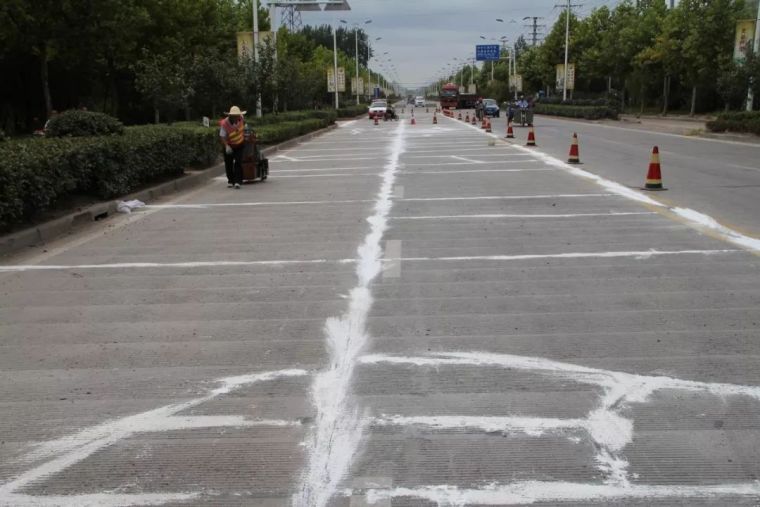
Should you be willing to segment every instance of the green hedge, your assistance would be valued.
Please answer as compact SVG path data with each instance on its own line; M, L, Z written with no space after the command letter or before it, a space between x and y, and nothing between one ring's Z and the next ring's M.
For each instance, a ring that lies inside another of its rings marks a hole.
M368 111L368 105L361 105L346 106L337 110L337 114L338 118L354 118L366 114Z
M189 166L208 167L216 161L221 153L217 129L187 123L170 126L145 126L127 127L122 135L103 136L11 139L0 143L0 231L6 231L16 224L27 221L52 208L65 197L72 194L80 194L107 199L132 192L149 183L178 176ZM261 144L275 144L325 127L332 123L335 115L333 111L323 117L279 122L254 128ZM290 113L289 118L298 117Z
M729 112L719 114L716 120L708 121L706 125L709 130L715 132L724 132L728 131L732 132L749 133L760 135L760 111L755 111L751 112Z
M119 120L104 113L76 110L67 110L52 118L50 120L46 129L46 136L51 137L78 137L116 134L121 135L124 131L124 126Z
M581 118L591 120L607 118L617 119L618 114L617 111L607 106L582 106L559 104L553 104L535 103L535 113L549 115L576 118Z

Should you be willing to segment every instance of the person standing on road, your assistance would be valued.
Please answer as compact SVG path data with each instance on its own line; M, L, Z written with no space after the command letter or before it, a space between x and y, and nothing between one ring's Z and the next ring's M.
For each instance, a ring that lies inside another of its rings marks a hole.
M242 182L242 162L244 143L244 135L245 123L243 117L247 111L241 111L238 106L232 106L229 111L225 113L227 116L221 123L219 134L221 142L224 148L224 158L226 174L228 182L228 188L240 189Z

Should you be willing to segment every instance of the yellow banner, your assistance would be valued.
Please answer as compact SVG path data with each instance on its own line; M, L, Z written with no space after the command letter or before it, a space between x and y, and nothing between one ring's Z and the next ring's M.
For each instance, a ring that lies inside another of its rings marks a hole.
M737 22L736 31L734 53L734 59L742 61L746 59L748 49L751 45L754 38L756 24L756 20L741 20Z

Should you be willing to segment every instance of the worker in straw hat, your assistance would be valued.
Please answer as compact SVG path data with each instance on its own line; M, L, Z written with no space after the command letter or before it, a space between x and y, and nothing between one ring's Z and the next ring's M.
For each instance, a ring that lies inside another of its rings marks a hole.
M242 182L242 162L244 143L244 130L245 126L243 117L247 111L241 111L238 106L232 106L229 111L225 113L226 118L221 121L219 134L221 142L224 148L224 157L228 188L240 189Z

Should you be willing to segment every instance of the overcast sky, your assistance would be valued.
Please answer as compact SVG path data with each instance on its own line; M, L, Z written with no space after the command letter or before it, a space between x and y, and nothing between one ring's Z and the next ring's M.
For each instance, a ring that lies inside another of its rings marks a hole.
M480 36L496 39L506 36L511 44L522 33L530 43L530 30L524 26L528 21L523 21L523 17L534 16L544 17L538 23L547 25L544 31L549 30L562 10L554 6L563 0L347 0L351 7L351 11L330 13L324 12L302 12L303 24L339 23L339 19L362 24L366 19L372 19L372 23L366 26L376 56L382 58L383 53L388 52L386 59L390 59L395 65L398 81L408 88L422 86L438 76L438 71L456 59L473 58L475 44L492 43L497 41L483 41ZM615 6L620 0L571 0L575 4L584 4L575 11L583 16L587 14L595 7L603 5ZM371 62L372 68L378 68L382 62L376 59ZM504 19L504 23L497 22L496 18ZM380 41L375 42L376 37L383 37ZM382 63L387 70L390 64Z

